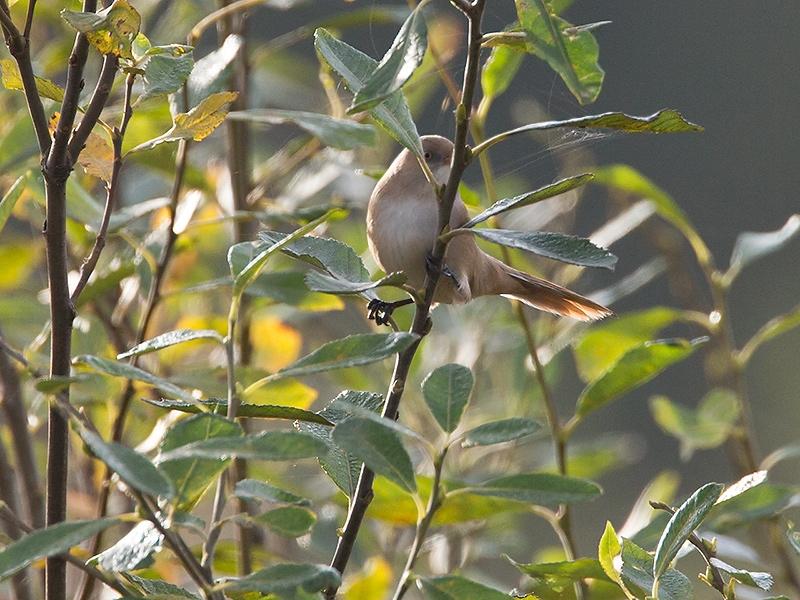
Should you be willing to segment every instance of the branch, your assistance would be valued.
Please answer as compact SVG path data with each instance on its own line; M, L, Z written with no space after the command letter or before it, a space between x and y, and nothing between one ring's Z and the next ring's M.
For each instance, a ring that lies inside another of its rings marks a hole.
M73 134L68 146L68 154L75 162L99 118L105 106L113 86L119 63L118 57L114 55L105 55L100 74L91 98L80 123ZM129 97L126 101L126 108L129 103Z
M7 457L4 444L0 440L0 505L7 505L10 512L16 515L20 512L20 501L16 481L16 474ZM33 598L29 584L29 573L27 568L20 570L13 575L11 582L15 600L29 600ZM21 531L17 524L5 519L4 531L8 537L15 540L20 537Z

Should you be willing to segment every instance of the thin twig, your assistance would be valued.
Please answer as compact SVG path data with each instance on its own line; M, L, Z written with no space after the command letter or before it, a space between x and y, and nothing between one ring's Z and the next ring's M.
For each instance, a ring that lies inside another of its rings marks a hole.
M117 56L111 54L105 56L95 88L80 123L73 134L68 146L68 154L76 160L94 127L98 121L110 95L119 65L119 60Z

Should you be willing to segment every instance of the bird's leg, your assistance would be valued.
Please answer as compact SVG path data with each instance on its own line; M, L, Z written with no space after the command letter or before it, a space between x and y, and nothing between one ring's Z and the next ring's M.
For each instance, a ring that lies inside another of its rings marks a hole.
M426 257L426 269L429 275L429 276L440 275L452 279L458 286L458 281L454 272L443 262L437 264L432 255L428 254Z
M386 302L374 297L368 304L368 319L375 320L376 324L381 325L388 324L394 310L400 307L411 304L415 301L411 298L393 302Z

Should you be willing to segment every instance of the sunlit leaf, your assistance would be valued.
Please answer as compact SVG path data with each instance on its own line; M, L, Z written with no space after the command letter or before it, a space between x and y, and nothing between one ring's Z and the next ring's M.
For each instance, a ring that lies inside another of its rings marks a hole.
M398 287L405 283L407 279L406 275L401 272L397 272L391 273L375 281L354 282L329 276L317 271L309 271L305 277L305 281L308 288L314 291L330 294L347 295L360 294L369 290L387 286Z
M605 529L598 546L598 561L603 571L610 581L618 585L629 600L634 598L627 589L620 573L614 563L615 558L621 554L622 548L618 536L611 523L607 520Z
M0 200L0 234L6 223L10 217L17 202L25 189L28 179L27 175L23 175L16 180Z
M467 404L474 384L474 378L470 369L464 366L456 364L448 364L434 370L426 377L422 384L423 395L427 405L442 430L451 434L458 426L460 419Z
M241 436L218 437L190 443L160 454L161 462L187 458L205 458L216 459L234 457L257 460L277 461L301 459L317 456L326 450L326 446L312 435L294 431L270 431L257 434Z
M789 508L800 505L800 491L795 487L786 486L767 483L762 483L728 499L715 505L708 518L706 524L711 530L723 532L747 525L755 521L768 518L781 513Z
M255 123L276 124L293 123L320 140L324 145L344 150L350 150L360 147L374 145L376 140L375 131L373 126L346 119L339 119L323 114L300 111L273 109L251 109L242 111L234 111L229 114L230 119Z
M34 531L7 545L0 552L0 580L26 567L37 560L62 553L109 527L120 523L120 519L110 518L82 521L72 521L64 522Z
M360 88L356 91L352 104L348 110L350 114L365 111L379 104L401 89L422 62L427 48L427 30L422 10L418 8L412 12L403 24L389 49L377 66Z
M187 80L194 66L193 47L177 44L163 46L152 46L147 50L144 60L143 91L136 101L138 103L150 98L171 94L177 92Z
M132 60L131 45L138 33L141 23L141 17L134 7L126 0L115 0L109 7L97 13L77 12L65 9L61 11L62 18L76 30L84 34L91 45L95 47L101 54L111 54Z
M460 227L469 228L492 217L505 212L534 204L540 201L554 197L581 186L591 181L594 176L589 173L563 179L533 191L510 198L503 199L496 202L490 207L471 219Z
M136 585L145 597L155 600L199 600L199 597L180 587L161 580L143 578L130 573L124 573L125 578Z
M732 578L741 583L752 587L756 587L766 591L770 591L774 583L774 579L771 574L764 572L756 572L739 569L728 564L717 558L711 558L710 561L712 566L730 575Z
M251 479L245 479L237 482L234 489L234 494L236 497L265 502L283 504L291 504L301 506L309 506L311 502L307 499L262 481Z
M193 396L176 385L162 378L155 376L148 372L123 362L110 360L90 355L82 355L73 358L73 364L85 365L95 371L118 377L144 382L156 388L169 395L185 402L192 403L196 401Z
M483 483L478 486L472 486L463 489L474 494L505 498L538 505L554 506L591 500L601 495L602 489L595 483L587 480L550 473L528 473L501 477Z
M241 403L237 413L238 417L271 419L297 420L306 422L317 423L328 426L333 425L323 417L316 413L295 407L289 406ZM180 401L164 399L145 399L148 403L161 408L195 414L201 412L203 406L217 414L222 415L227 414L227 399L211 399L189 403Z
M505 46L494 47L489 57L485 62L481 72L481 86L485 100L491 102L507 90L521 65L524 54L516 49Z
M329 587L337 588L341 581L338 571L325 565L307 564L276 564L240 578L223 578L220 588L226 591L237 592L255 591L264 594L279 594L294 593L299 589L311 593L324 590Z
M141 568L152 561L151 557L161 549L164 537L151 521L142 521L135 526L124 536L113 545L91 559L91 563L95 563L108 572L124 572Z
M575 582L587 579L594 579L606 581L611 581L606 574L598 560L591 558L579 558L579 559L549 563L535 563L525 564L510 560L517 569L533 578L548 580L557 579Z
M373 59L332 36L327 30L321 28L316 30L314 37L316 51L323 57L327 64L343 78L351 90L356 93L362 88L377 67L377 62ZM402 92L397 90L383 102L369 111L375 122L405 147L421 158L423 153L421 142L413 119Z
M291 538L299 537L308 533L316 522L316 515L309 509L297 506L284 506L272 510L256 517L256 521L265 525L272 531L284 537Z
M485 446L512 441L532 435L541 429L541 425L535 421L528 419L514 417L506 419L485 423L466 432L463 436L462 447L467 448L478 446Z
M640 386L649 381L666 368L690 356L704 339L691 341L683 340L662 340L644 343L629 350L615 363L601 375L589 383L579 397L576 411L576 415L581 419L624 394Z
M147 340L125 352L117 355L117 359L120 360L153 352L178 344L194 340L203 339L208 339L216 342L222 344L223 340L219 333L213 330L199 330L181 329L168 332Z
M377 556L369 558L360 572L349 576L347 586L342 592L343 600L370 600L386 597L390 591L390 586L392 582L392 572L391 565L381 557Z
M743 365L747 365L755 352L764 344L779 336L789 332L800 326L800 303L795 308L786 313L773 318L763 325L747 342L738 354L738 361Z
M449 575L439 577L418 579L419 583L427 600L459 600L470 598L485 600L508 600L509 595L498 590L460 576Z
M18 67L14 59L0 59L1 82L4 88L11 90L24 91L24 87ZM50 80L36 76L35 81L37 92L39 96L53 100L60 103L64 97L64 90L59 86Z
M778 251L787 245L800 231L800 214L793 214L780 229L769 232L744 232L739 234L735 243L731 256L729 269L735 272L767 255Z
M682 546L703 521L722 493L725 485L716 483L709 483L696 490L673 514L659 541L654 557L654 578L659 579L669 566Z
M233 34L227 36L220 47L196 61L187 80L190 104L201 100L213 94L224 90L228 82L227 76L229 71L228 67L236 57L244 42L242 36Z

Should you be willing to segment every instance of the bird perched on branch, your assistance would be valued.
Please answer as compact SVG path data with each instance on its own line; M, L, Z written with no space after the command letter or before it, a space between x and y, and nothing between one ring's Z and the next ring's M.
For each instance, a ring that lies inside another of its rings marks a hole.
M401 271L406 274L409 284L416 288L423 287L432 249L438 234L438 199L432 186L427 180L415 156L406 148L397 156L376 186L369 201L367 216L367 230L370 249L379 266L387 273ZM499 295L516 299L539 310L584 321L600 319L612 314L611 310L561 286L514 269L482 251L471 235L459 235L452 238L447 247L441 276L434 294L434 303L461 304L481 296ZM449 176L454 145L444 137L429 135L421 138L425 159L437 181L446 182ZM374 300L369 305L369 315L380 324L385 323L395 308L412 302L408 300L393 303ZM450 219L450 229L458 228L468 221L468 212L460 197L456 196Z

